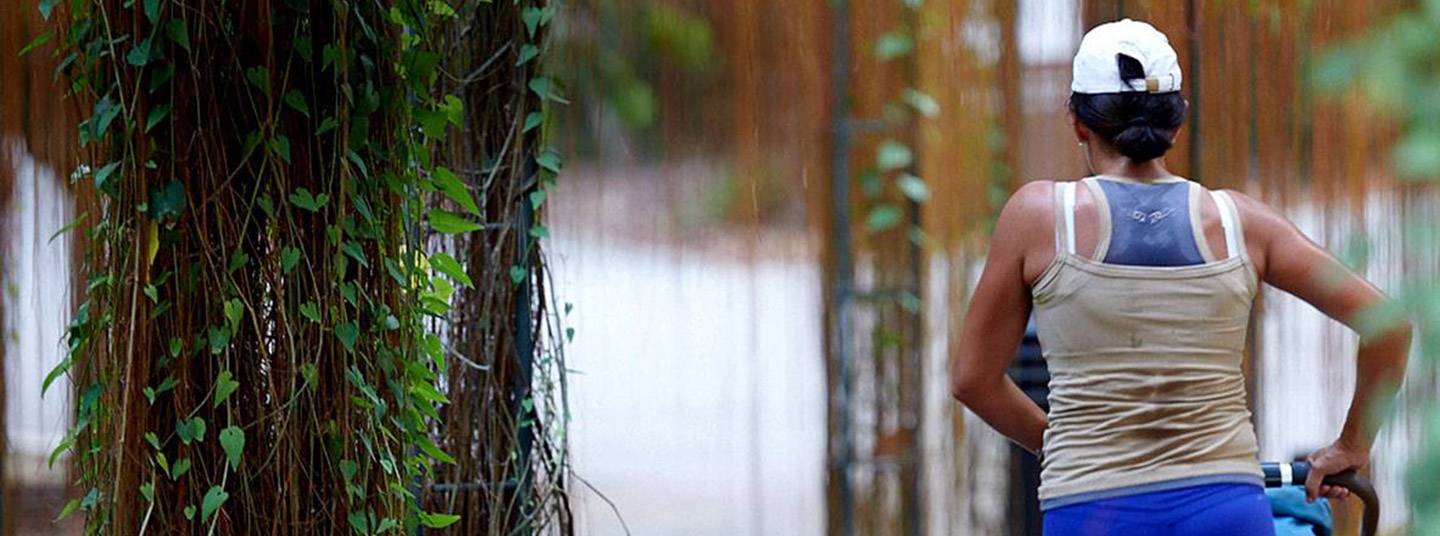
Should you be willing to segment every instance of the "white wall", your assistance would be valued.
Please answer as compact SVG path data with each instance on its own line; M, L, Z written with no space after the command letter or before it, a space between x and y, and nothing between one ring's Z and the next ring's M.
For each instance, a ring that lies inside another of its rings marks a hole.
M67 233L50 240L51 236L72 219L74 210L61 178L52 170L32 157L20 141L7 140L0 143L0 150L7 151L15 180L12 200L5 209L0 227L0 246L5 248L5 271L3 297L6 314L4 330L7 429L11 452L22 456L12 457L10 470L13 477L23 478L46 472L45 458L64 436L70 421L68 379L62 378L53 383L42 399L41 386L46 375L64 357L62 340L70 315L69 262L72 238Z

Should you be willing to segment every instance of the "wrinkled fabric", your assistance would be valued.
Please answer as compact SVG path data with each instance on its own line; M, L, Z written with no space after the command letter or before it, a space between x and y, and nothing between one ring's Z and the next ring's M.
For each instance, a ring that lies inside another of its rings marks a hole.
M1254 483L1261 483L1256 436L1250 421L1242 363L1251 307L1259 285L1243 244L1243 230L1235 228L1238 246L1229 258L1192 266L1166 267L1112 265L1062 251L1032 287L1032 295L1042 353L1051 372L1049 424L1044 436L1040 496L1043 510L1094 497L1094 493L1143 486L1145 491L1190 485L1196 477L1226 476ZM1063 235L1066 223L1057 201L1057 227Z
M1136 494L1055 508L1044 512L1043 531L1045 536L1267 536L1277 535L1271 516L1271 508L1260 486L1242 484L1212 484L1157 492Z
M1330 505L1328 500L1317 500L1312 503L1307 503L1304 488L1297 485L1265 490L1274 514L1277 536L1331 536L1334 524Z

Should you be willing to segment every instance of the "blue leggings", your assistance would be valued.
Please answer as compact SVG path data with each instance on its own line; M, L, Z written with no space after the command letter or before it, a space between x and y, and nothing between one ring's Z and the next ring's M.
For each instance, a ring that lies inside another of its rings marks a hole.
M1218 535L1241 536L1271 536L1275 535L1271 508L1262 488L1253 484L1225 483L1193 486L1170 490L1134 494L1055 507L1043 512L1044 536L1207 536Z

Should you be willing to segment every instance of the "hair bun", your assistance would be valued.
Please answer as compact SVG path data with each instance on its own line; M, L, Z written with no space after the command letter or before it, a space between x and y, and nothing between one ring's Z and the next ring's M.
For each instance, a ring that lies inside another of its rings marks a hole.
M1115 148L1122 154L1137 162L1148 161L1162 156L1172 147L1172 143L1166 133L1156 128L1146 125L1142 118L1137 126L1137 119L1133 119L1128 122L1129 126L1116 135L1113 141Z

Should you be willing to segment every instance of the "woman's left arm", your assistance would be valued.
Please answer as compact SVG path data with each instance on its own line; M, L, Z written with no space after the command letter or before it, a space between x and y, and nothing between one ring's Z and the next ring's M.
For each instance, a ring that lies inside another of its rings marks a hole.
M1319 496L1344 497L1345 490L1320 485L1323 476L1351 469L1359 469L1368 463L1369 453L1379 425L1374 418L1376 409L1393 399L1405 372L1412 332L1411 322L1399 315L1385 315L1388 298L1376 287L1305 236L1290 221L1266 204L1239 194L1232 194L1240 208L1252 256L1264 281L1309 303L1328 316L1345 324L1360 335L1360 344L1356 355L1355 390L1340 436L1333 444L1317 451L1309 457L1313 469L1306 484L1308 498L1312 500Z

